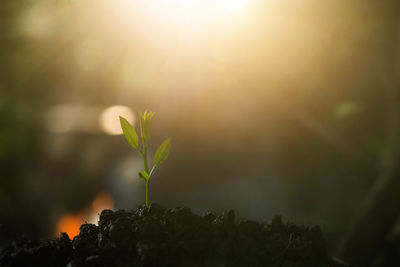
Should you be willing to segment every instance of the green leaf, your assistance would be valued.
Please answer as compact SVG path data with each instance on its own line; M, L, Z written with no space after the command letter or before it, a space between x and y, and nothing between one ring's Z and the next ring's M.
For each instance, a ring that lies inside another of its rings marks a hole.
M169 154L171 145L171 140L172 139L168 138L159 146L155 154L153 161L154 166L156 166L160 164L166 160Z
M140 122L141 137L142 139L143 148L145 148L148 146L148 142L150 139L150 127L152 119L155 113L150 111L150 112L146 110L145 111L144 113L139 112Z
M140 173L139 171L139 177L144 180L146 181L150 179L150 178L149 174L145 171L141 171Z
M121 127L123 131L125 137L131 146L136 149L139 150L138 140L138 136L133 126L124 118L120 116L120 121Z

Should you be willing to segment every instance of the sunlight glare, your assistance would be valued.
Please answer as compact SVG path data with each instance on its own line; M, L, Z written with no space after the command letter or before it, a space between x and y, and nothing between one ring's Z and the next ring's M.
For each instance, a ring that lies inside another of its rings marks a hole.
M249 0L228 0L224 2L226 2L226 5L230 12L234 13L235 14L240 14L244 12L246 7L247 1Z
M216 21L228 21L234 19L245 12L250 0L221 0L217 1L209 0L160 0L150 3L138 0L132 7L137 8L136 4L145 6L146 15L151 17L155 20L170 24L171 23L199 23L202 25L206 25ZM185 26L183 25L175 24L179 26Z

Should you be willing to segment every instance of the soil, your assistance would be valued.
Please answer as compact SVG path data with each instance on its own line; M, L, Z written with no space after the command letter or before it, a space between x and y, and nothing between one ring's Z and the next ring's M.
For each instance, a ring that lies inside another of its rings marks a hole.
M43 242L28 240L15 241L0 252L0 266L66 266L71 267L90 266L222 266L321 267L343 266L329 258L327 253L323 237L319 227L306 227L282 221L281 217L274 217L271 222L242 221L235 224L235 215L232 210L225 212L218 216L208 213L202 216L192 213L189 208L181 207L169 209L153 203L149 207L141 206L135 211L117 210L119 211L104 210L100 215L98 226L91 224L83 224L80 228L80 234L71 240L66 233L62 233L59 237L53 240Z

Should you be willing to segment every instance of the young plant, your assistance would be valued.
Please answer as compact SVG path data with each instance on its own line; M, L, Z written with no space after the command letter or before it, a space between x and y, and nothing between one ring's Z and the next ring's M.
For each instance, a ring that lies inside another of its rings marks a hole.
M120 123L125 137L131 146L138 151L143 160L144 164L144 170L139 173L139 177L145 181L146 185L146 206L149 206L150 202L150 180L155 170L160 164L166 160L170 152L171 142L170 138L166 139L157 149L153 159L153 165L150 170L147 158L148 154L148 143L150 139L150 125L153 117L155 113L150 111L149 113L147 110L143 113L139 112L140 126L141 144L139 144L139 139L137 134L133 126L124 118L120 116Z

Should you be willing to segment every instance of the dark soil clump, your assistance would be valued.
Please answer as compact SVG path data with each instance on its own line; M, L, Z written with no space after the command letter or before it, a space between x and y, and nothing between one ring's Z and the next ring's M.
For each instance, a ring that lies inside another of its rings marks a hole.
M66 233L62 233L57 239L46 242L40 242L25 240L15 242L1 251L0 256L0 266L66 266L70 267L87 266L243 266L322 267L339 266L328 257L321 232L318 227L305 227L283 222L281 217L276 217L269 223L261 223L254 221L243 221L235 224L235 216L233 211L229 211L217 216L210 213L200 216L192 213L189 208L181 208L168 209L152 203L149 207L141 206L135 211L117 211L105 210L101 213L98 226L91 224L83 224L80 228L80 234L71 241Z

